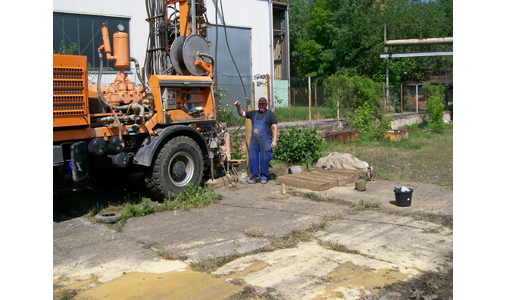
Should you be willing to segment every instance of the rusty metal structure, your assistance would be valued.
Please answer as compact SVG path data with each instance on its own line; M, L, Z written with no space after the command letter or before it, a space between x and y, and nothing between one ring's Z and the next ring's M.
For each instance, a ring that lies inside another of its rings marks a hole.
M453 51L439 51L423 52L401 53L393 53L393 46L413 46L426 45L449 44L453 44L453 37L434 38L412 39L387 40L387 33L386 24L384 24L384 39L385 53L380 55L380 58L388 59L396 57L410 57L433 56L444 56L453 55ZM387 64L386 68L386 72L387 98L389 98L389 67Z

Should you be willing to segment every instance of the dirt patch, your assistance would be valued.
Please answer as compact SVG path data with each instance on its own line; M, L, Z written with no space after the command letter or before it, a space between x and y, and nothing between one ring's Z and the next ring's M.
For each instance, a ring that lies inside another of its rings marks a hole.
M341 298L346 299L358 296L356 289L360 288L363 293L370 293L375 288L388 285L394 282L402 281L408 279L408 274L401 273L397 268L384 268L376 270L365 266L359 266L350 262L346 262L338 267L332 272L322 278L323 281L328 283L325 289L325 294L317 296L314 300L320 300L333 298Z
M78 294L75 299L86 299L90 300L97 299L182 299L225 299L231 295L241 291L243 287L223 281L223 279L217 278L205 273L193 271L188 269L160 274L134 272L125 274L121 277L109 282L99 285L92 289L84 291Z
M370 300L387 299L391 300L420 299L425 300L434 299L453 300L453 267L447 270L439 272L432 272L421 274L408 281L402 281L389 285L383 287L379 289L377 294L360 298L360 300Z

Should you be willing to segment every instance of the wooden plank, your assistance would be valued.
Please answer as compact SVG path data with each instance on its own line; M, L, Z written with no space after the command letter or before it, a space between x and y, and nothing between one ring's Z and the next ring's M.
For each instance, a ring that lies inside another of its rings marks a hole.
M282 176L277 179L277 184L285 184L293 187L309 189L317 191L322 191L337 186L342 186L358 180L359 175L363 171L340 169L328 170L320 169L317 169L307 172L292 174Z
M320 169L316 170L312 170L312 172L314 172L318 174L325 174L329 176L334 176L338 181L338 186L342 186L356 181L358 180L360 175L364 172L362 171L355 170L341 169L327 170L323 169Z
M332 179L332 181L309 177L299 177L293 176L299 174L290 174L277 178L277 183L280 184L284 183L287 185L298 188L303 188L318 191L323 191L333 187L337 186L337 181Z

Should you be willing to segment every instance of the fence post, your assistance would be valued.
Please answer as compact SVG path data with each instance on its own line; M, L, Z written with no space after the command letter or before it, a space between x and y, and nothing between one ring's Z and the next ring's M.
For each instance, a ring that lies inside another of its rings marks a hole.
M291 98L291 88L289 85L288 92L288 118L290 122L290 114Z
M318 114L317 99L317 84L315 84L314 87L314 93L315 105L315 109L316 115Z
M382 83L383 95L383 100L384 112L384 116L386 112L386 102L385 91L385 87L384 83Z
M418 101L419 97L418 92L418 86L416 83L416 113L418 113Z
M339 111L339 101L340 103L339 89L336 90L338 90L337 97L337 118L338 124L340 120Z
M309 102L309 122L311 125L311 76L309 76L308 79L308 86Z
M400 95L401 103L401 114L403 114L403 84L399 84L402 86L400 87L401 93L401 97Z

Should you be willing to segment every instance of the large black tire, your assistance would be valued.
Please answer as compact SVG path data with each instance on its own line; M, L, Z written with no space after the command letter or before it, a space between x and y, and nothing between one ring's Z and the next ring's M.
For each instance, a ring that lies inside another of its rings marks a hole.
M199 147L195 141L188 137L184 136L180 136L171 139L162 148L157 156L153 166L148 173L146 180L148 188L156 199L163 200L168 198L169 194L176 195L183 191L185 187L188 183L192 183L194 187L200 186L203 174L203 157Z
M106 212L102 213L95 215L95 219L97 222L106 223L114 223L120 220L121 220L122 216L121 213L115 212Z

